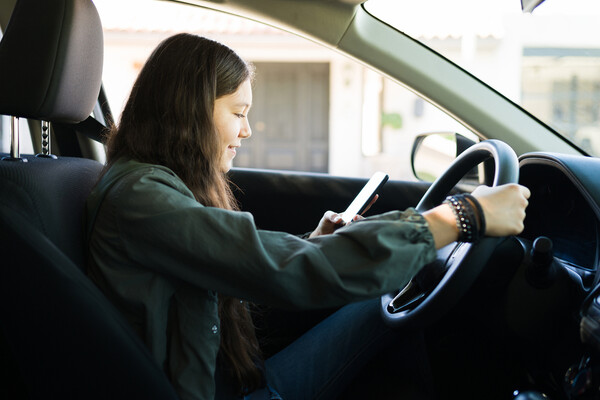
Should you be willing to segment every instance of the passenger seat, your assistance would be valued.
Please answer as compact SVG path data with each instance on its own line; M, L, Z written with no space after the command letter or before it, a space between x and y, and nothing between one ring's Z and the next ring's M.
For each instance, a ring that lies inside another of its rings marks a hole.
M175 399L176 395L164 373L122 317L85 275L85 247L82 218L85 199L98 178L102 165L96 161L72 157L53 157L49 154L22 157L13 142L10 155L0 162L0 356L0 398L63 399ZM97 100L101 84L103 44L101 21L91 0L18 0L0 45L0 114L74 126L89 117Z

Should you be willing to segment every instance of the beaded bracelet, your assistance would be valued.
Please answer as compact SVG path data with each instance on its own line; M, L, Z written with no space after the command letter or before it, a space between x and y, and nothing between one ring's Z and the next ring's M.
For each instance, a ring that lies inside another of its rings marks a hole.
M473 205L468 201L466 195L453 195L447 197L444 203L449 204L455 216L457 227L459 231L459 235L458 240L465 242L475 242L481 237L483 232L479 227L484 225L478 226L476 212ZM475 199L474 203L480 218L479 221L483 221L483 215L480 204Z
M470 201L475 207L478 213L479 229L480 236L484 236L486 231L486 221L483 209L481 205L477 199L473 196L471 194L465 193L464 195L466 199L470 200Z

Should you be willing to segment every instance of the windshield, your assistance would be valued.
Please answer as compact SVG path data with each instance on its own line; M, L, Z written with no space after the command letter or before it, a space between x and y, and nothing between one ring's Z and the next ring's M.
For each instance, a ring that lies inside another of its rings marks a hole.
M479 78L511 100L518 104L592 155L600 156L600 0L547 0L530 14L522 13L519 0L422 0L417 2L404 0L369 0L365 5L366 9L375 16L428 46Z

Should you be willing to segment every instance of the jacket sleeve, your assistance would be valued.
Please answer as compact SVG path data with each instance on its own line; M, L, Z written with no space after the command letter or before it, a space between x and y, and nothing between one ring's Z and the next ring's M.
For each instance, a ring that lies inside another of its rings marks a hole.
M96 235L116 226L121 249L134 264L172 278L188 282L195 286L259 303L286 308L307 308L335 306L377 296L401 287L424 265L434 259L435 253L432 236L423 217L411 209L404 212L392 212L365 219L338 230L333 234L306 240L291 234L257 229L250 213L201 206L180 180L157 168L150 168L130 174L115 185L106 196L100 212L105 214L104 220L113 221L113 227L99 222L95 225Z

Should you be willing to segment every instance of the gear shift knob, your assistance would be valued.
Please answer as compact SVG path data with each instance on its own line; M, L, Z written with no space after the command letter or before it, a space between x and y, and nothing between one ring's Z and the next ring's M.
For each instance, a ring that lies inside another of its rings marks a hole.
M544 288L550 286L554 281L556 272L553 263L553 244L550 238L544 236L540 236L534 240L530 255L531 262L527 270L526 274L528 282L533 286L539 288Z

